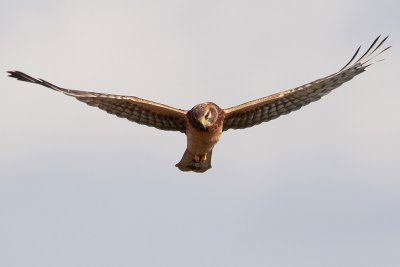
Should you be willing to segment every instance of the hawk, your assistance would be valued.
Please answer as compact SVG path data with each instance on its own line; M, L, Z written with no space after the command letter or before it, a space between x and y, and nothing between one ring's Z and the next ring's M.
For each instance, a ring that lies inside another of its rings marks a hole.
M299 109L304 106L319 99L366 70L371 64L371 60L391 47L389 46L378 51L382 44L387 40L388 36L384 38L378 43L380 36L378 36L362 56L355 60L360 50L361 45L357 50L349 62L341 69L333 74L296 88L284 91L262 98L247 102L243 104L226 109L222 109L217 105L211 102L202 103L195 106L190 110L183 110L132 96L116 95L83 91L61 88L42 79L37 79L19 71L9 71L9 76L22 81L34 83L41 85L75 98L91 106L97 107L107 112L140 124L168 131L177 131L187 134L187 147L180 161L175 165L182 171L204 172L211 168L211 159L214 146L218 141L222 132L231 129L243 129L266 122Z

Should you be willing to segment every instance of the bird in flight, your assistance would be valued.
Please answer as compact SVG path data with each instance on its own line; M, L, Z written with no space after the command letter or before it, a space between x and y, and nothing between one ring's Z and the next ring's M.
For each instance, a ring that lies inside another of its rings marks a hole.
M231 129L241 129L251 127L297 110L310 103L318 100L322 97L364 71L372 64L371 60L391 47L381 48L382 44L387 40L388 36L382 39L378 36L362 56L356 59L361 47L359 47L349 62L341 69L333 74L298 87L238 105L227 109L223 109L211 102L202 103L195 106L190 110L184 110L175 108L162 104L146 100L133 96L116 95L83 91L61 88L42 79L37 79L19 71L8 71L9 76L22 81L34 83L41 85L75 98L91 106L97 107L107 112L140 124L168 131L177 131L187 134L187 147L180 161L175 166L184 171L204 172L211 168L211 159L214 146L218 141L222 132Z

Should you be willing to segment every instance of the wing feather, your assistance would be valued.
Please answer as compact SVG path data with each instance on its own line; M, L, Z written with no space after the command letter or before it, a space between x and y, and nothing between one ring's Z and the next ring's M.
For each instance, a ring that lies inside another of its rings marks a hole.
M132 96L127 96L106 94L84 91L73 90L61 88L46 81L41 79L36 79L26 74L19 71L9 71L9 76L22 81L39 84L73 97L91 106L97 107L111 114L113 114L121 118L125 118L131 121L148 126L164 130L185 132L186 116L187 111L175 108L165 105Z
M247 128L279 117L279 116L287 114L320 99L322 97L328 94L333 90L366 70L371 64L366 64L371 60L391 47L390 46L385 48L381 51L374 55L378 48L386 41L388 37L386 37L374 48L380 37L379 35L367 50L359 59L352 63L360 50L360 46L349 62L340 70L333 74L293 89L277 93L266 97L251 101L245 103L231 108L225 109L225 113L224 130L233 129L238 129Z

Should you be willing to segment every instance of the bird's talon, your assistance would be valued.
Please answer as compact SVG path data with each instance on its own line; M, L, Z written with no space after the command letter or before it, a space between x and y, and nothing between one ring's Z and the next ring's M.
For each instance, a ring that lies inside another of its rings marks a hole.
M207 154L202 154L204 155L195 155L194 157L194 161L195 163L199 163L203 162L207 160Z

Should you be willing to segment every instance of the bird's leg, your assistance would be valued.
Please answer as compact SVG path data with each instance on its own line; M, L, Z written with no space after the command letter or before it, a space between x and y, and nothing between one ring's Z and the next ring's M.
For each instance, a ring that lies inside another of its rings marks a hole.
M198 163L206 161L207 157L207 154L202 154L204 155L196 155L194 156L194 160L197 164Z

